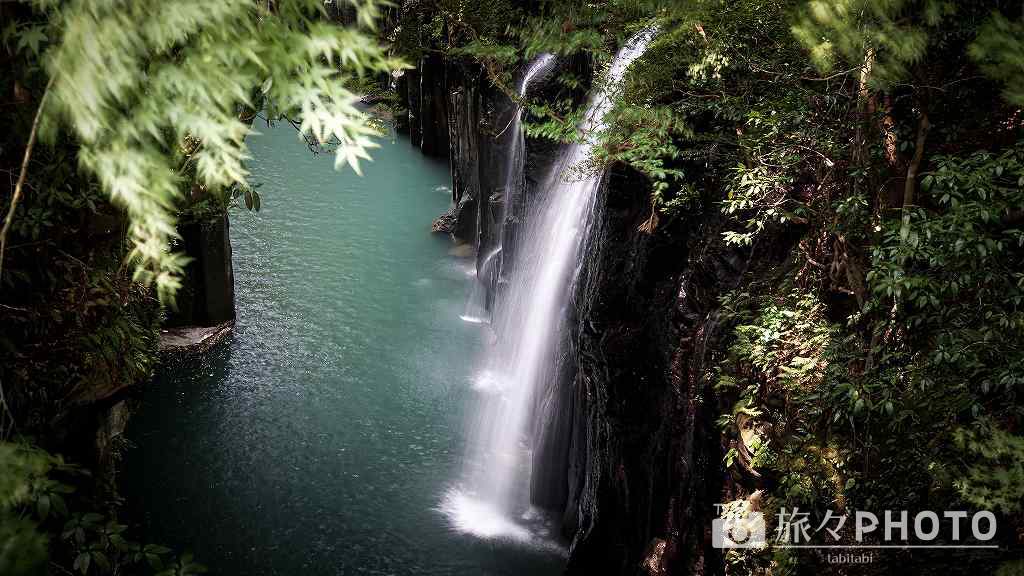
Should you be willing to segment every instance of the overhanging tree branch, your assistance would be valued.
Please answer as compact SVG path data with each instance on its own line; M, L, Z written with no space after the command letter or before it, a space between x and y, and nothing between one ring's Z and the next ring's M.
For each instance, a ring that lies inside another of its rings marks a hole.
M3 261L8 235L18 203L21 199L22 191L27 175L27 171L32 152L37 136L38 128L44 107L55 77L51 77L45 88L35 115L29 136L19 174L3 226L0 230L0 279L2 279Z

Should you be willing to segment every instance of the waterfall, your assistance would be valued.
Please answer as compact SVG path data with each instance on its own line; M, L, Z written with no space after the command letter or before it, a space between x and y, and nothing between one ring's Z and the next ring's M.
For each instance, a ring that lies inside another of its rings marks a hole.
M492 306L490 300L493 296L500 272L504 224L510 216L510 207L524 188L525 140L521 125L524 107L517 103L515 111L509 125L503 130L509 134L508 152L505 161L505 178L502 193L502 206L501 219L496 230L494 247L479 264L462 319L471 323L489 323ZM553 54L541 54L529 63L517 86L517 94L521 100L526 97L529 86L534 77L548 68L554 61Z
M599 90L592 94L580 127L583 141L563 147L544 185L544 196L536 202L527 217L526 228L516 248L516 258L508 287L494 310L495 339L474 384L481 398L472 415L468 450L462 484L448 492L440 509L447 514L454 528L480 537L543 541L547 535L543 524L530 506L531 431L535 400L552 383L560 330L601 184L605 176L602 169L585 169L614 99L619 84L629 64L642 54L654 33L651 29L634 36L618 51Z

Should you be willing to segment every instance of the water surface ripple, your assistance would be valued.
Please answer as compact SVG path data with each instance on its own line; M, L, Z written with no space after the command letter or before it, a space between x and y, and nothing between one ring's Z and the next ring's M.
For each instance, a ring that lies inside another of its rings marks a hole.
M200 362L162 371L145 390L127 436L137 446L128 453L123 476L124 491L147 540L191 551L216 574L291 574L542 575L559 573L565 560L558 555L500 541L483 541L454 533L436 507L463 453L463 414L473 395L470 371L487 328L459 321L466 295L468 263L450 257L448 239L429 234L430 220L448 206L448 167L424 158L404 140L383 139L362 179L347 171L335 173L331 155L312 155L290 126L256 126L262 134L251 138L253 180L261 185L262 211L255 215L236 209L231 218L238 318L234 335Z

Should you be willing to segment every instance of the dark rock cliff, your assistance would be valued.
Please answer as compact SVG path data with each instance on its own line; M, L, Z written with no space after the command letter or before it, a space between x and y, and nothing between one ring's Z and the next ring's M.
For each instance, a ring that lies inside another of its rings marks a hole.
M437 55L428 55L419 60L416 67L405 72L398 86L407 108L407 116L398 123L403 129L407 128L411 143L429 156L449 159L452 176L452 204L450 209L435 220L432 230L450 234L461 242L475 242L480 231L478 221L478 212L487 207L479 202L479 198L487 198L494 179L486 155L489 149L485 131L487 127L486 118L494 92L481 88L489 85L484 82L481 69L455 62L447 62Z
M753 255L751 250L726 246L722 239L727 226L713 197L704 198L705 211L663 221L652 235L639 230L649 215L649 183L632 171L614 168L603 191L602 206L574 298L573 330L565 362L575 370L571 378L559 383L570 402L571 436L567 445L565 529L572 542L568 574L721 574L723 561L711 545L710 522L717 514L714 504L726 501L731 483L722 465L722 436L714 424L721 408L709 374L728 348L727 329L718 319L719 297L784 259L797 238L787 229L768 231L770 251Z
M183 244L182 249L192 260L187 267L182 289L177 296L175 309L169 311L164 325L168 327L179 326L212 326L234 320L235 312L233 270L228 216L226 214L207 221L194 221L181 224L179 228Z
M577 332L573 354L577 370L569 385L573 399L573 434L569 450L567 517L575 517L569 573L636 573L644 563L651 574L703 566L707 549L703 530L716 497L718 435L710 428L709 390L703 376L705 348L714 331L713 310L718 289L736 273L736 260L727 252L708 246L704 231L683 220L668 224L652 236L637 230L649 212L646 183L635 175L612 171L603 201L604 205L575 298Z

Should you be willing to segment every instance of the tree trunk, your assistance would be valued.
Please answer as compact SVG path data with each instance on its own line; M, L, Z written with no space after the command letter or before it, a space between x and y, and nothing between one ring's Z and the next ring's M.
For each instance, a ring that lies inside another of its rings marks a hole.
M905 209L913 204L916 186L916 181L923 158L924 148L928 131L930 128L930 124L927 110L922 107L917 133L914 154L908 168L905 182L902 207Z

